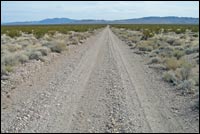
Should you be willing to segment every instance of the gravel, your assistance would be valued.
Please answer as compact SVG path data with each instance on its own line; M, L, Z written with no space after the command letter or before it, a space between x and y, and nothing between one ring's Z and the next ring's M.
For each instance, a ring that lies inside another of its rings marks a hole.
M195 116L191 116L187 113L190 109L185 112L183 108L186 108L185 98L176 95L172 87L167 86L166 83L162 82L159 75L145 65L142 61L142 57L133 53L127 46L112 33L108 26L105 29L86 40L84 44L72 47L66 54L58 55L47 63L43 63L39 69L32 69L36 71L26 74L25 80L14 85L14 88L9 87L3 89L1 103L1 132L42 132L40 133L50 132L122 132L198 132L198 121L193 120ZM29 66L31 68L36 66Z

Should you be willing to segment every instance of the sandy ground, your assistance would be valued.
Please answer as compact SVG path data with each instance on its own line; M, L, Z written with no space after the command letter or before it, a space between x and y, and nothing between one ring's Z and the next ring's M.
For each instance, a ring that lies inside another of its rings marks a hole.
M142 57L133 53L128 47L113 34L108 26L103 31L93 36L80 46L68 52L68 54L61 56L50 64L39 70L30 79L23 83L17 85L15 89L10 92L8 97L1 97L1 104L7 105L6 109L1 107L1 132L167 132L199 132L199 124L198 111L191 110L190 106L190 102L188 98L176 94L173 88L168 85L161 80L161 76L144 64Z

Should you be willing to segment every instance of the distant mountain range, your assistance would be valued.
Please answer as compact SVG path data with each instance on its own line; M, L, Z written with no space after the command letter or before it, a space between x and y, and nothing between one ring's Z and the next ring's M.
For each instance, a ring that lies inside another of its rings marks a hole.
M53 24L199 24L199 18L185 17L180 17L171 16L167 17L148 17L138 18L119 20L96 20L90 19L80 20L65 18L50 18L38 21L17 22L3 23L0 25L36 25Z

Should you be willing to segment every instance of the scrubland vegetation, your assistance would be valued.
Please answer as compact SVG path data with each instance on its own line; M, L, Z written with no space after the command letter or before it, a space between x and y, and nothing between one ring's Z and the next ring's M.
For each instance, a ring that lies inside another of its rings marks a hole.
M69 33L70 31L79 32L94 31L92 30L96 29L106 26L104 25L36 25L32 26L29 25L25 26L1 26L1 35L4 34L5 34L11 37L17 37L21 36L22 33L31 34L33 34L36 38L40 38L44 36L45 34L49 34L52 35L56 33L57 32L65 34Z
M199 95L199 25L111 25L113 32L117 35L130 46L134 53L139 54L146 57L149 59L148 66L156 69L161 72L163 76L163 80L167 82L176 87L176 89L182 91L183 94L190 94Z
M150 37L152 37L156 34L162 33L175 32L177 34L185 33L188 29L189 30L192 32L199 32L199 25L172 25L156 24L158 25L152 24L133 24L135 25L127 24L122 25L118 24L115 24L117 25L112 25L113 27L118 28L122 28L131 30L136 31L141 31L143 34L142 39L146 39L145 40ZM194 34L193 36L198 36L198 34Z
M49 53L53 52L57 53L61 53L66 50L67 50L67 46L72 45L76 45L80 43L83 43L85 39L89 37L94 31L95 30L104 27L104 25L46 25L44 26L1 26L1 76L4 75L8 75L9 72L12 72L14 67L19 64L22 64L29 61L30 60L36 60L45 61L44 57L49 55Z

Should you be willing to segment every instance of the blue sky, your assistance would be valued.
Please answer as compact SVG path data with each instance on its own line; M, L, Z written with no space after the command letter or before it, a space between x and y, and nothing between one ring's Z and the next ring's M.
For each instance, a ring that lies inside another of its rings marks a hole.
M58 18L63 17L75 19L104 19L109 20L122 19L137 18L149 16L169 16L190 17L194 17L198 18L199 14L199 1L87 1L30 1L2 1L1 4L1 16L2 22L26 21L41 20L47 18Z

